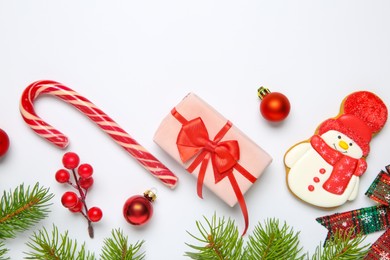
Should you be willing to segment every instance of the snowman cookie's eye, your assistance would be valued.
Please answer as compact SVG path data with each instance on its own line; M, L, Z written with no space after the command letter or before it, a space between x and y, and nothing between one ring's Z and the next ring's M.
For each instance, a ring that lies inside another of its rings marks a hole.
M339 135L336 137L339 139L341 139L341 136Z

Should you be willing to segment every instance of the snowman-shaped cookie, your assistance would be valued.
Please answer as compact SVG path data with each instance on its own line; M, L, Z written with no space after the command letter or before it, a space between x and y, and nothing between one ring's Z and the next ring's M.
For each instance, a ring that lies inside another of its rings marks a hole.
M313 205L326 208L336 207L356 198L359 185L359 178L367 169L366 157L369 153L369 144L373 135L380 131L386 122L388 113L386 106L378 96L368 91L358 91L347 96L341 106L340 113L337 117L329 119L320 124L315 133L310 139L299 143L290 148L286 153L284 159L287 174L286 179L288 187L293 194L302 200Z

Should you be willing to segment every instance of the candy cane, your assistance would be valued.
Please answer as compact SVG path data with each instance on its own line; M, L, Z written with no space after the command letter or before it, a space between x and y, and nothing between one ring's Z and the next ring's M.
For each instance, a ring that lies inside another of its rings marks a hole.
M31 84L26 88L22 95L20 105L20 111L24 120L29 126L33 130L39 135L60 148L65 148L68 144L68 138L62 133L41 119L35 112L33 104L34 100L39 96L44 94L53 95L76 107L80 111L87 116L109 135L133 157L147 170L170 188L174 188L178 180L174 174L157 159L120 127L106 114L87 99L71 89L57 82L46 80L44 81L38 81Z

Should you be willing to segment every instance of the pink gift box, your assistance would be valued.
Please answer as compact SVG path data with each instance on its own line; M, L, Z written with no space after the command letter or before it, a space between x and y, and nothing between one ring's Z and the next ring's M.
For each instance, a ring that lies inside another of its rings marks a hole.
M272 161L270 155L266 152L226 119L212 107L194 94L190 93L165 117L156 132L153 140L164 150L193 175L198 179L198 194L201 198L201 189L203 185L212 191L220 198L232 207L239 201L241 208L246 207L243 195L252 185ZM206 161L205 165L202 164Z

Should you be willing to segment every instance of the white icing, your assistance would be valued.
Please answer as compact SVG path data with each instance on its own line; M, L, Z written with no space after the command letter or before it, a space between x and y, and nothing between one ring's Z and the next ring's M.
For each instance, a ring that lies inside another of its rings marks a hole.
M359 188L360 178L356 176L352 176L352 178L356 178L356 183L352 192L349 198L347 199L350 201L355 200L357 196Z
M359 145L346 135L338 131L334 130L330 130L325 133L321 135L322 139L331 147L336 149L341 152L351 157L356 159L360 159L363 155L363 152ZM345 149L340 146L342 141L343 142L349 146Z
M329 177L333 170L333 166L326 162L308 142L298 144L286 153L284 160L286 166L290 169L287 178L287 183L290 189L296 196L310 204L322 207L334 207L342 205L348 200L354 200L358 194L359 177L352 176L344 192L340 195L328 192L323 188L323 184ZM363 153L361 148L352 140L345 135L335 130L330 130L321 136L330 147L334 147L339 151L347 155L356 159L361 158ZM343 140L347 145L339 143ZM315 189L310 191L309 186Z
M297 160L306 152L310 149L311 146L310 143L306 142L302 143L300 143L295 146L290 150L286 153L284 160L285 165L290 168L294 165Z

